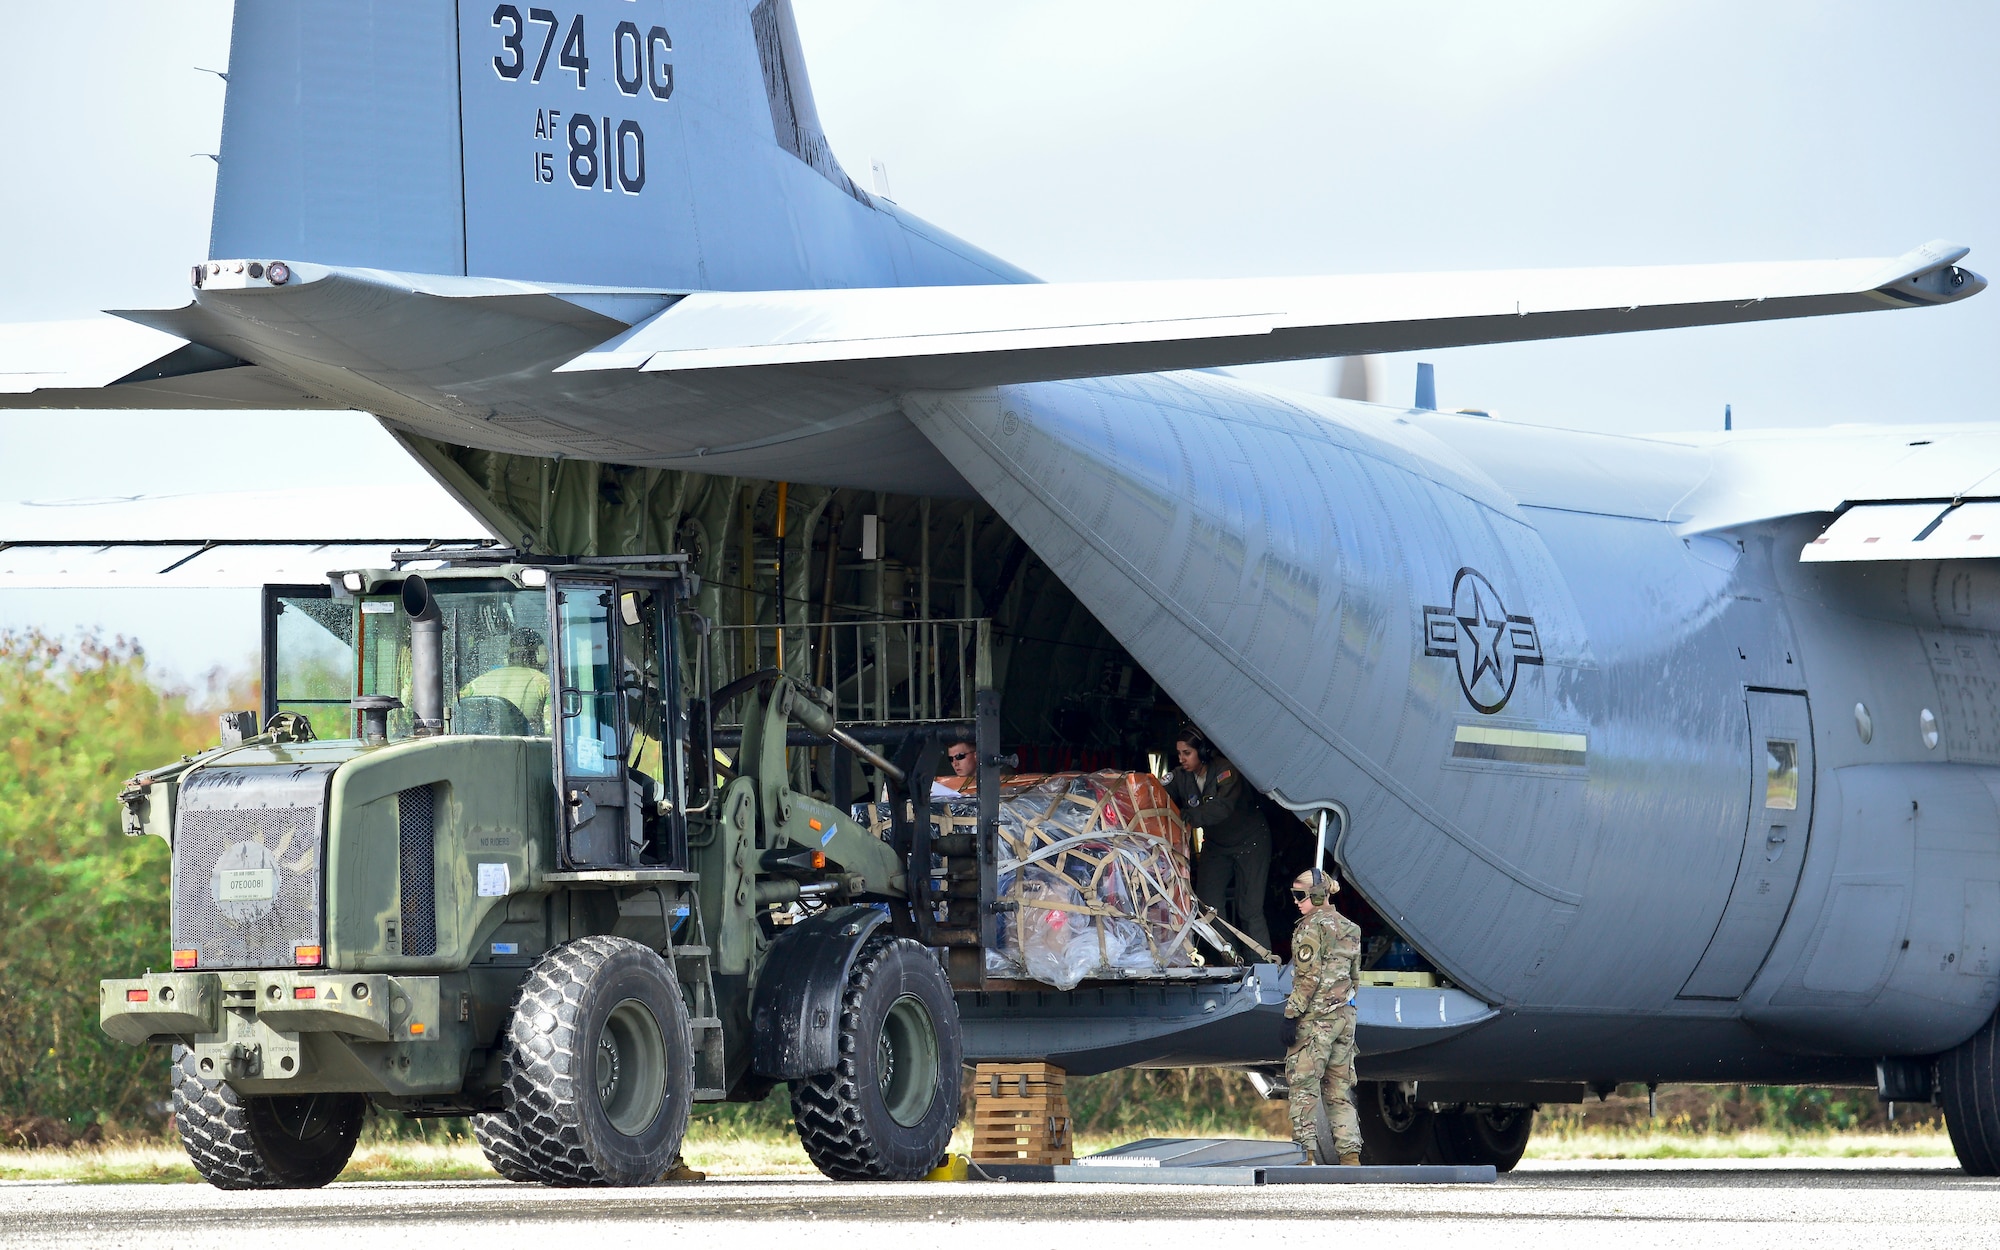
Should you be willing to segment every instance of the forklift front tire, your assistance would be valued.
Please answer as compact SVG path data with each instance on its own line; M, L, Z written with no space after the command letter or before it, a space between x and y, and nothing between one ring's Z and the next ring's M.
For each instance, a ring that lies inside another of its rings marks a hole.
M355 1093L327 1093L275 1096L241 1096L224 1083L201 1078L189 1047L173 1046L172 1091L175 1124L189 1158L201 1176L219 1189L234 1190L321 1188L339 1175L352 1155L366 1111L366 1096Z
M944 1156L958 1119L962 1055L960 1028L952 989L934 953L915 942L878 932L854 959L841 1000L837 1066L829 1072L790 1083L796 1126L806 1154L825 1176L839 1180L916 1180L933 1170Z

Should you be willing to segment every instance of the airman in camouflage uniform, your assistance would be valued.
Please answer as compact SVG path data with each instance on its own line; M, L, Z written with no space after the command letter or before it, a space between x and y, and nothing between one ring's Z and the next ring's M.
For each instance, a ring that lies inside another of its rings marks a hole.
M1329 898L1339 885L1331 876L1314 868L1296 878L1291 892L1302 917L1293 930L1292 990L1285 1007L1285 1017L1297 1021L1295 1038L1289 1043L1286 1067L1293 1138L1315 1162L1331 1162L1319 1158L1315 1123L1318 1104L1324 1099L1340 1164L1357 1165L1362 1144L1358 1118L1353 1103L1356 1013L1352 1000L1360 969L1360 928L1329 905Z

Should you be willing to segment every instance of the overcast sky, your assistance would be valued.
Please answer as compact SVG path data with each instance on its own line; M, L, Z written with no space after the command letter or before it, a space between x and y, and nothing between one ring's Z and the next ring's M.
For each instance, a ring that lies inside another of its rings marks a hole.
M1993 130L2000 113L2000 6L1989 2L1897 3L1525 3L937 3L933 0L795 0L820 113L835 151L862 185L879 157L899 204L1053 281L1888 256L1935 237L1972 245L1971 267L2000 278L2000 185ZM0 112L17 123L0 189L0 237L11 243L0 283L0 321L184 302L186 266L204 255L222 102L228 42L228 3L73 2L11 6L0 64ZM1994 415L2000 292L1956 308L1435 353L1442 407L1486 407L1511 420L1622 431L1715 428L1729 402L1741 427L1988 419ZM364 417L322 415L0 414L0 499L424 479ZM99 624L137 634L178 674L240 660L256 643L245 597L8 594L0 626ZM1325 390L1326 364L1248 370L1279 385ZM1388 397L1407 398L1415 357L1385 361Z

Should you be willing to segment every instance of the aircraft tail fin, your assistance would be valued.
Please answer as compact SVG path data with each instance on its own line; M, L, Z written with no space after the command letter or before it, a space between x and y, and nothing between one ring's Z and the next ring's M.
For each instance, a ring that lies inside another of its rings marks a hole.
M682 291L992 283L1027 280L1027 275L863 192L841 168L821 131L789 0L725 0L669 7L664 0L568 0L560 7L446 0L251 0L236 6L210 256L275 259L367 268Z

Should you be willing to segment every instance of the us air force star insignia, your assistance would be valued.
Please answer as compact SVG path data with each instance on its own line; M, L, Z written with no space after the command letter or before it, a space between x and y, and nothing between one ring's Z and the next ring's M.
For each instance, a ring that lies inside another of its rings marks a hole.
M1455 576L1450 606L1425 606L1425 656L1455 658L1461 688L1468 702L1482 714L1499 713L1512 695L1520 666L1544 664L1538 632L1533 617L1507 614L1497 591L1477 569L1460 568Z

